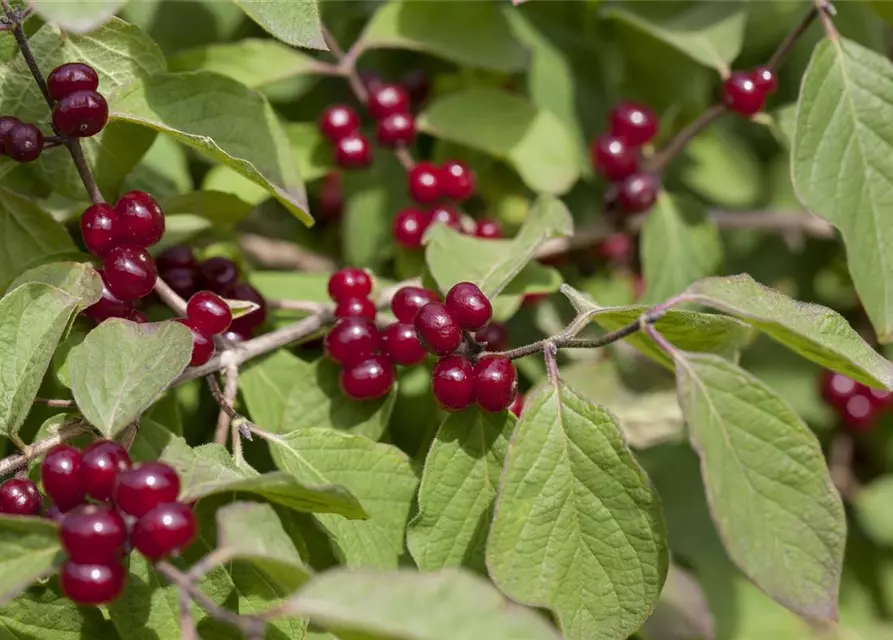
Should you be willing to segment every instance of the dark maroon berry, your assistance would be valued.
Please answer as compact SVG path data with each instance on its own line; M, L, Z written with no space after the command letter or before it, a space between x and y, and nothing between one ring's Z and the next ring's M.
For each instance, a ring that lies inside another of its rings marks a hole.
M438 355L445 355L455 352L462 342L462 330L456 319L444 303L438 302L430 302L419 310L414 320L414 325L421 341L429 351Z
M485 411L498 412L508 408L517 394L517 373L514 366L510 360L503 357L491 356L480 359L474 367L474 378L475 400L476 404Z
M190 329L193 341L191 353L190 366L200 366L208 362L214 354L215 348L213 337L198 328L190 318L176 318L175 321L180 323Z
M5 153L11 158L21 163L28 163L38 159L43 149L44 137L39 128L31 124L16 124L9 129L4 140Z
M99 79L95 70L87 64L76 62L61 64L51 71L47 78L47 87L52 98L58 101L78 91L97 91L99 84Z
M518 392L508 408L508 410L520 419L523 408L524 402L523 396Z
M841 410L841 416L845 427L852 432L863 432L868 430L873 427L876 421L878 410L872 403L868 396L861 393L857 393L849 398Z
M631 175L637 170L639 162L639 154L636 147L627 143L621 138L607 133L598 137L592 144L590 150L591 159L593 166L598 173L608 180L616 181L621 180Z
M195 269L191 268L171 268L158 275L182 298L188 300L199 288L198 279L198 275Z
M119 243L121 226L120 221L113 207L105 203L99 203L91 206L84 211L80 219L81 232L85 247L91 253L101 258Z
M123 245L116 247L107 253L103 260L103 269L109 289L114 296L123 301L130 302L147 296L153 289L157 277L156 266L152 257L144 248L130 245Z
M198 263L193 252L192 248L186 245L175 245L165 250L156 257L157 270L161 273L177 268L190 269L194 270L198 267Z
M192 296L187 303L186 313L191 325L206 335L211 336L223 333L231 324L233 317L231 309L221 297L209 291L200 291Z
M60 573L60 582L62 591L65 596L77 604L86 605L96 605L110 602L117 598L123 591L126 580L126 573L122 564L118 561L106 564L79 564L72 561L67 561L62 565Z
M327 333L324 340L324 347L329 358L335 362L343 365L363 359L376 353L382 344L379 332L373 321L363 318L353 317L340 319Z
M331 221L337 220L342 217L344 205L340 174L333 172L329 172L324 178L319 194L319 213L324 220Z
M631 102L622 102L613 108L610 115L610 134L622 139L629 145L640 146L652 140L657 132L657 118L653 111L647 107Z
M394 295L391 301L391 310L400 322L407 323L413 323L419 310L428 303L438 301L438 295L433 291L420 287L410 286L406 286L399 289Z
M96 91L79 91L69 95L58 101L53 110L52 119L55 129L62 135L79 138L89 137L97 134L104 128L108 120L109 110L108 105L104 97Z
M440 359L434 367L432 377L432 389L435 400L440 407L448 411L459 411L468 407L474 400L475 393L473 368L469 360L463 356L451 355Z
M508 329L504 324L497 322L490 322L488 325L478 330L475 335L475 340L479 343L485 345L488 351L502 351L506 349L508 345Z
M440 223L444 224L449 227L457 230L461 230L461 222L458 214L451 206L444 204L436 206L429 210L428 214L429 220L429 225Z
M339 375L339 384L343 393L354 400L368 400L378 398L387 394L393 386L395 378L393 365L387 357L380 355L372 355L364 359L352 362L344 366Z
M732 111L747 116L753 115L761 110L765 101L766 92L759 88L751 73L737 71L730 74L723 84L723 99L728 108Z
M81 454L79 450L69 445L61 444L48 451L41 465L41 476L44 492L58 506L61 511L65 512L82 503L85 497L85 492L81 476Z
M221 295L225 295L226 290L236 284L239 276L239 270L237 266L233 261L223 257L212 257L202 262L199 266L199 281L203 286L212 291Z
M386 327L381 333L382 347L383 353L387 355L394 364L409 366L417 364L425 358L426 352L418 338L416 331L413 325L409 323L397 322Z
M267 316L267 305L266 300L260 292L250 284L242 282L229 287L224 293L224 297L233 300L238 300L256 303L257 307L254 311L233 319L229 329L245 335L250 335L263 324Z
M35 484L29 479L12 478L0 485L0 513L5 514L26 516L39 514L42 506L41 497Z
M441 167L440 186L442 193L447 197L456 200L462 201L471 197L474 193L476 187L474 175L470 169L464 163L454 160L445 162Z
M20 120L13 116L0 116L0 155L6 155L5 140L7 135L12 128L17 125L22 124Z
M763 92L767 96L775 92L777 88L777 79L773 70L766 66L760 66L755 68L752 75L754 82L759 90Z
M422 245L422 239L427 228L430 219L427 213L415 208L409 208L401 211L395 216L393 224L393 235L396 242L401 246L407 249L419 249Z
M377 120L381 120L390 115L397 113L404 113L408 112L409 104L408 96L405 90L400 86L395 84L386 83L378 86L373 90L369 92L367 105L370 115Z
M114 207L120 222L120 232L122 243L131 244L142 247L148 247L157 243L163 236L165 229L165 218L162 210L153 197L144 191L132 191L122 195Z
M150 560L157 560L185 549L194 541L197 533L197 524L195 516L191 508L183 503L169 502L157 506L141 516L133 528L131 538L134 548Z
M478 238L489 239L497 239L502 238L502 229L500 223L495 220L486 219L477 221L475 229L475 234Z
M361 269L350 267L346 267L332 274L328 281L327 287L329 296L332 300L337 301L348 298L364 298L369 297L372 292L372 281L367 272Z
M346 105L332 105L323 111L319 123L320 130L323 135L333 142L337 142L354 133L359 129L360 121L355 111Z
M428 162L419 162L410 169L408 176L408 187L410 196L417 202L422 204L431 203L442 197L441 184L441 172L432 164Z
M131 304L120 300L112 293L108 286L104 272L101 270L98 272L102 279L103 285L102 295L96 303L85 310L84 314L98 324L109 318L127 318L133 311Z
M398 144L412 144L415 138L415 124L413 116L407 113L395 113L387 116L378 122L377 133L377 139L382 146L388 147L392 147Z
M60 542L71 560L78 563L100 563L113 562L121 556L128 538L127 527L121 515L108 505L82 505L65 514L60 527Z
M415 105L419 105L425 101L430 91L430 78L427 72L422 69L411 69L400 76L400 83L406 91L411 102Z
M456 320L459 326L463 329L474 331L483 327L492 319L492 306L490 302L477 285L469 282L462 282L453 286L446 295L445 302L447 308Z
M626 214L634 214L646 211L654 205L659 191L659 183L657 177L648 173L635 173L624 180L621 184L618 194L617 203Z
M335 318L358 317L374 320L376 315L376 306L369 298L347 298L338 301L334 312Z
M88 496L100 501L106 501L111 499L118 474L130 468L131 462L128 452L120 443L110 440L101 440L94 443L85 449L81 457L81 480L85 491Z
M360 133L355 132L343 138L336 142L335 153L335 161L337 165L343 168L359 168L367 166L372 162L372 152L371 147L367 139Z
M120 473L115 486L113 499L117 508L129 515L140 517L160 504L176 500L180 490L180 480L175 470L165 463L157 462L147 462Z

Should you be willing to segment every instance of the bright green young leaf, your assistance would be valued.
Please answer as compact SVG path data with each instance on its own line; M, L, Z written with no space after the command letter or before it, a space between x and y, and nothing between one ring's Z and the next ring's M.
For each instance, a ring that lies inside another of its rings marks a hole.
M758 156L747 139L741 136L738 130L720 121L701 133L686 146L684 160L680 163L679 174L681 182L702 199L721 207L742 208L753 207L763 194L765 175Z
M36 581L52 574L64 559L59 541L58 526L50 520L34 517L0 515L0 604L4 604L16 598Z
M227 166L262 186L305 223L312 224L312 219L307 212L306 194L279 121L266 99L233 79L206 70L158 75L131 84L110 99L110 118L114 121L132 122L167 134L184 144Z
M193 185L186 148L171 138L166 136L155 136L154 142L138 164L128 176L121 191L141 190L150 193L159 201L192 191Z
M180 323L168 322L141 325L125 320L111 319L104 322L87 336L83 343L72 349L68 361L71 389L78 407L86 419L105 436L110 438L136 419L159 398L188 365L191 352L192 338L190 331Z
M686 292L685 297L742 319L806 358L833 370L839 371L865 384L893 389L893 365L868 345L841 315L827 308L794 300L753 280L748 274L729 277L707 278L696 283Z
M318 7L316 0L302 0L297 2L293 0L233 0L250 18L272 35L289 45L306 48L328 50L323 36Z
M318 179L335 170L335 165L330 143L322 136L316 123L312 122L292 122L285 125L285 131L292 148L300 174L304 180L308 182Z
M526 60L526 52L513 35L502 6L489 2L473 2L453 3L396 1L381 4L361 36L361 46L366 49L375 48L399 48L423 51L460 64L509 73L522 70Z
M160 204L166 216L171 216L183 214L192 214L206 219L213 224L215 229L227 230L240 222L254 209L253 205L244 201L234 194L207 190L189 192L188 193L175 195L162 199Z
M848 265L861 301L882 343L893 341L893 232L887 214L893 194L893 125L881 106L893 100L893 68L887 58L847 39L823 40L815 49L804 79L797 107L795 132L791 156L793 181L798 197L809 210L826 219L839 229L847 249Z
M438 138L451 141L491 155L510 164L530 188L537 192L559 195L566 193L579 178L581 171L577 142L563 122L552 112L538 108L522 97L494 89L475 88L448 94L433 102L418 118L418 128ZM438 3L420 3L424 6L442 6L450 8L463 5L442 5Z
M441 425L425 461L418 496L419 512L411 523L408 534L408 547L420 569L427 570L463 565L482 573L486 572L484 553L497 488L510 437L517 421L506 412L491 414L474 408L449 415Z
M733 363L714 355L674 352L679 399L688 425L691 442L700 455L702 473L714 521L732 560L775 601L810 619L836 620L838 591L846 536L846 521L841 500L831 480L818 440L796 413L766 385Z
M36 14L51 24L69 32L80 33L91 32L112 18L128 0L82 0L78 2L61 2L54 0L29 0Z
M889 508L893 495L893 476L888 474L880 477L864 487L858 492L854 505L856 516L861 527L873 542L887 546L893 546L893 514Z
M340 484L357 497L369 515L369 520L348 520L338 515L318 514L313 516L332 539L337 556L348 566L396 567L404 553L405 531L418 484L418 480L406 455L393 446L373 442L364 437L345 434L331 429L307 428L272 438L268 441L276 466L304 482L314 484Z
M283 606L285 612L305 616L342 637L369 640L384 640L394 638L407 640L559 640L561 635L536 613L511 603L486 581L463 570L450 569L426 573L408 569L389 571L335 569L315 577Z
M105 620L99 608L78 606L67 598L58 594L49 587L36 587L0 607L0 636L6 640L84 640L88 638L117 638L116 633L110 622Z
M545 387L526 401L522 417L512 437L496 500L494 518L486 552L488 571L500 590L522 604L547 607L557 615L566 639L601 638L608 640L624 640L641 626L657 603L669 563L664 522L658 496L621 437L613 415L576 394L562 383Z
M641 256L644 279L647 285L643 303L659 303L682 291L696 280L714 274L722 263L722 246L717 227L706 217L704 209L695 199L662 193L647 219L641 233Z
M330 274L325 272L254 271L249 276L250 283L259 290L265 297L272 298L288 299L322 303L331 301L327 288Z

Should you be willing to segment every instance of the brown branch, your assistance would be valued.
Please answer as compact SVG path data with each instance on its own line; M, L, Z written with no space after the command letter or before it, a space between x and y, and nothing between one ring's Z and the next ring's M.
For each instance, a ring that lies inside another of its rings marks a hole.
M690 141L726 112L726 106L722 104L717 104L710 107L675 136L654 156L646 164L646 170L652 173L661 174L666 167L687 145Z
M230 425L232 421L241 417L234 409L235 400L238 390L238 367L231 365L224 369L225 379L224 388L222 394L214 374L210 374L207 378L212 393L221 408L217 422L214 442L225 446Z
M63 399L57 399L35 398L34 403L55 408L71 408L76 406L73 400Z
M772 55L766 66L774 71L778 68L793 47L819 14L819 8L814 4L806 13L801 21L785 38Z
M642 328L642 323L638 320L618 329L599 337L591 339L577 338L570 335L560 335L556 337L544 339L524 346L509 350L497 352L482 352L479 357L494 356L504 357L513 360L537 353L546 351L550 348L560 349L565 348L577 348L594 349L606 346L634 334Z
M179 599L180 617L181 640L198 640L197 631L191 613L191 601L189 595L185 590L181 590Z
M267 300L268 308L287 311L313 313L317 313L326 308L326 304L312 301L294 300Z
M307 272L330 272L335 270L337 265L334 260L288 241L271 238L257 234L245 233L240 235L238 241L241 248L252 261L273 269L289 269Z
M180 316L186 316L187 301L182 298L159 276L155 283L154 290L164 304Z
M24 448L22 453L10 455L0 461L0 477L6 476L26 467L33 460L43 455L57 445L72 439L86 431L84 423L78 420L66 423L55 434Z

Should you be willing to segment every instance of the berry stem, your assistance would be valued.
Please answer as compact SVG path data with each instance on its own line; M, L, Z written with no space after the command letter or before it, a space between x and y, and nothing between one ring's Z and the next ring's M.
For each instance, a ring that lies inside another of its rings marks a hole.
M43 455L57 445L70 440L85 432L87 426L79 419L65 422L56 434L28 446L23 447L23 453L14 454L0 460L0 477L14 473L27 467L30 461Z
M154 291L169 308L179 315L184 316L186 315L187 302L182 298L160 277L157 277L154 287Z
M836 14L836 10L828 0L813 0L814 4L822 23L824 29L828 38L835 42L839 41L839 34L831 18Z
M779 67L784 59L799 39L811 25L820 12L817 4L810 7L799 24L788 34L775 51L765 66L774 71Z
M229 429L233 420L241 416L234 410L234 404L238 389L238 368L234 365L228 365L224 371L225 381L222 393L214 373L210 374L207 378L212 394L221 406L221 410L218 416L214 442L225 446Z

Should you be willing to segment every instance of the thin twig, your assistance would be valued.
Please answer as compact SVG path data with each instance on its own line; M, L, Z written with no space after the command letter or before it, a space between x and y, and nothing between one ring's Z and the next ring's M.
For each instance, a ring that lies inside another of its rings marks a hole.
M181 640L197 640L197 631L191 613L191 601L189 595L185 590L181 590L179 598L180 616Z
M836 10L828 0L813 0L824 29L828 38L835 42L839 41L840 36L831 18L836 15Z
M240 415L234 409L235 400L238 390L238 368L234 365L229 365L224 370L225 381L222 396L218 395L220 391L214 374L207 376L213 394L221 406L217 422L214 441L218 444L225 445L229 428L234 416Z
M726 112L726 106L722 104L716 104L711 106L669 141L661 151L651 158L646 167L647 171L656 174L661 174L666 167L687 145L690 141Z
M268 267L282 269L291 269L306 272L333 272L337 266L334 260L289 241L271 238L261 235L248 233L244 233L239 236L239 244L242 250L254 261Z
M778 68L792 48L812 23L818 15L819 11L817 6L813 5L806 13L801 21L785 38L772 55L766 66L774 71Z
M161 277L158 277L155 283L154 290L163 303L179 315L186 316L186 310L187 302L176 293L168 284L163 281Z
M63 425L55 434L33 444L24 447L22 453L14 454L0 460L0 477L8 475L26 467L30 461L43 455L57 445L70 440L85 432L85 424L78 420Z
M329 306L324 303L310 301L282 299L280 300L267 300L268 308L286 311L317 313Z
M46 406L56 408L70 408L75 406L74 400L61 399L57 399L35 398L34 401L36 404L40 404Z
M564 334L553 338L548 338L517 348L499 352L483 352L479 357L495 356L507 358L513 360L544 351L551 345L556 348L583 348L592 349L604 347L631 335L635 333L641 329L641 323L637 320L632 323L597 338L589 339L583 339Z

